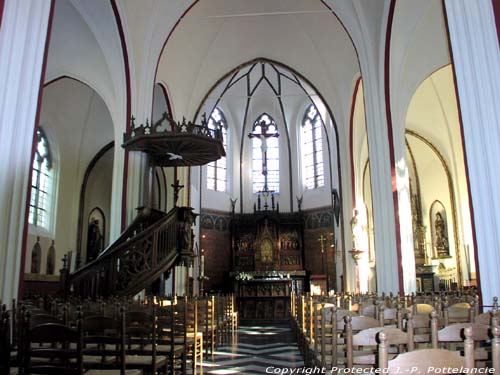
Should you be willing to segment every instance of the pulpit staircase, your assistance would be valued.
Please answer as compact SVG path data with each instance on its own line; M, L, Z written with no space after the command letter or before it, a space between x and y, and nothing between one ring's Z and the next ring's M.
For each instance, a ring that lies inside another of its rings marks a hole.
M82 298L90 298L116 296L132 296L151 285L164 273L174 266L179 259L187 260L193 256L193 235L192 226L196 216L190 207L177 207L178 194L181 187L176 179L174 186L174 208L168 213L148 208L141 209L136 219L111 246L101 253L97 259L71 274L64 268L60 274L64 296L73 294ZM148 171L146 175L151 176L156 167L200 166L225 156L221 124L207 121L206 114L202 115L201 124L196 124L190 121L175 122L169 114L164 113L157 122L136 125L133 116L129 128L124 135L123 147L130 152L142 152L148 157ZM149 199L152 195L152 184L146 179L145 186Z
M171 269L180 258L192 255L192 225L196 216L190 207L174 207L168 214L151 208L141 208L137 217L115 242L102 252L98 258L71 274L66 270L62 270L62 285L66 296L73 295L83 298L91 298L117 296L133 296L148 287L164 273Z

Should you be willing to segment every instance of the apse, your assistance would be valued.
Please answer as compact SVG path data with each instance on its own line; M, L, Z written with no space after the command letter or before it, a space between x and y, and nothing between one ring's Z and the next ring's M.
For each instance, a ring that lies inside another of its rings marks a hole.
M198 119L204 116L215 123L220 120L226 135L226 150L225 171L221 171L220 164L213 171L214 165L203 167L201 176L202 194L202 208L231 210L231 200L236 200L235 209L239 212L251 212L258 203L258 193L265 185L274 192L274 201L283 212L293 212L299 209L309 209L332 205L331 190L338 186L337 153L336 131L331 113L322 98L300 74L282 64L265 59L257 59L235 69L222 78L205 97L197 112ZM267 123L266 135L255 134L262 131L259 124L262 120ZM225 180L218 182L218 188L214 187L214 178L216 174L225 176ZM263 138L267 138L265 144L267 165L263 166ZM266 169L267 179L265 183L262 172Z

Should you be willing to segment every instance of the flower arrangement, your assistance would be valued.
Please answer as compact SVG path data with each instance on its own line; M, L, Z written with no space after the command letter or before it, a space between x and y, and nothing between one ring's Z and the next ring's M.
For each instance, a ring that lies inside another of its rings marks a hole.
M235 275L235 279L239 281L247 281L253 279L253 275L249 273L243 272L239 272L239 273Z

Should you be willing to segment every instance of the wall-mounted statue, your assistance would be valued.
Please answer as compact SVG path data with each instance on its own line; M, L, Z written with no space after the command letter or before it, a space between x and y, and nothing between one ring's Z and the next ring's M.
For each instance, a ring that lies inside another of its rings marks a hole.
M351 227L352 243L352 248L358 250L359 250L359 230L358 225L359 227L358 220L358 210L354 208L353 212L353 216L350 222Z
M31 273L36 274L40 273L41 263L41 258L42 254L40 242L40 238L41 237L37 236L37 241L35 244L32 249L31 256Z
M435 244L438 256L449 256L449 246L448 239L446 231L446 224L441 214L438 212L435 216L434 226L435 228Z
M49 275L53 275L55 271L55 253L54 240L52 240L52 243L48 250L47 256L46 269L46 274Z
M100 221L96 219L89 223L88 230L87 255L87 262L95 260L99 254L102 249L102 241L103 239L100 227Z
M92 261L96 259L104 248L105 222L105 218L104 213L99 207L95 207L90 213L89 217L87 235L87 263Z
M450 256L447 220L445 208L440 201L434 201L431 207L432 238L433 242L433 246L435 250L435 257L440 258L444 258Z

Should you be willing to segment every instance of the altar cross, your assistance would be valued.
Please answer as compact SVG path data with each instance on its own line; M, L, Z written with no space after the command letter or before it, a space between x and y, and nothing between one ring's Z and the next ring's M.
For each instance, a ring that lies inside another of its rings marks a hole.
M324 242L328 239L322 235L324 234L321 234L320 238L317 240L320 241L321 245L321 253L324 253Z
M267 163L267 139L273 137L278 138L280 134L276 131L272 133L268 132L271 125L274 127L276 126L272 123L268 124L265 120L261 120L258 125L260 126L260 133L249 133L248 136L250 139L257 138L261 140L262 164L262 174L264 177L264 186L263 191L268 191ZM255 130L256 125L253 129Z

